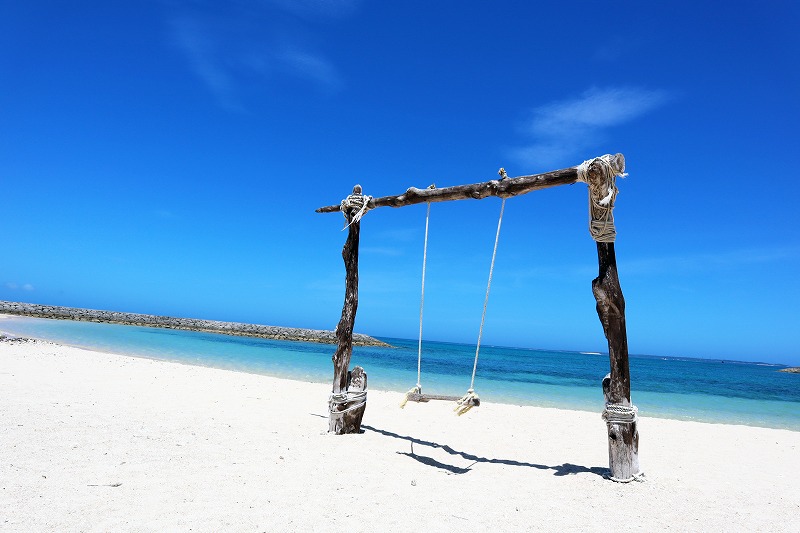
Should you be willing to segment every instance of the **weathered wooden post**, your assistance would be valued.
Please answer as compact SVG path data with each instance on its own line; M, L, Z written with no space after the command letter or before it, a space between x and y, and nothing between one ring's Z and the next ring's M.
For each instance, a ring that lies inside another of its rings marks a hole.
M360 226L360 219L366 211L369 197L362 195L362 187L356 184L352 194L341 203L341 210L348 224L348 236L342 251L346 272L345 298L341 317L336 329L337 348L332 358L334 369L333 387L329 402L329 431L338 434L360 433L362 420L366 405L367 393L367 376L362 367L356 367L349 372L353 344L352 337L358 303L358 265Z
M600 275L591 282L597 311L608 345L611 372L603 379L602 385L605 401L603 417L607 424L609 453L610 479L625 482L643 479L639 467L638 448L637 409L631 402L629 361L625 317L625 303L618 277L614 245L616 234L613 218L614 201L618 192L615 183L616 176L624 175L625 161L621 153L614 156L604 156L584 163L578 168L579 181L586 181L589 187L590 221L590 233L596 242Z

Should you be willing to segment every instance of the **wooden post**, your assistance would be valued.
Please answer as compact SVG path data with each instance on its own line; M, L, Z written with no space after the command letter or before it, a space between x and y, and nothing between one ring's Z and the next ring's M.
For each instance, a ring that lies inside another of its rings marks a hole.
M348 236L342 252L346 273L346 281L345 296L341 318L335 331L338 343L337 348L332 358L334 369L332 393L329 402L329 431L338 434L361 433L361 422L366 405L366 393L367 375L361 367L354 368L352 372L348 371L351 359L353 342L352 338L358 302L358 260L360 229L359 208L347 202L359 196L364 202L368 198L360 196L362 190L360 185L356 185L351 196L346 200L344 213L348 224Z
M621 417L608 415L612 406L624 406L635 410L631 402L629 361L625 317L625 303L618 277L614 247L614 243L597 243L600 276L592 281L592 288L597 304L597 310L608 344L610 364L610 373L603 381L603 390L606 406L604 417L607 422L610 478L620 481L630 481L640 475L638 452L639 438L635 411Z
M603 380L602 385L606 406L602 417L607 421L610 478L617 481L631 481L640 477L638 453L639 439L635 408L631 402L630 374L625 316L625 302L619 281L615 253L614 242L596 242L600 275L592 281L592 289L596 302L596 308L608 345L611 372ZM599 207L602 195L610 194L610 205L606 215L609 222L613 227L613 218L611 214L616 188L612 183L613 194L609 192L608 184L599 164L592 163L588 169L588 179L592 205ZM613 172L620 173L624 171L624 158L612 159ZM594 221L598 218L593 212Z

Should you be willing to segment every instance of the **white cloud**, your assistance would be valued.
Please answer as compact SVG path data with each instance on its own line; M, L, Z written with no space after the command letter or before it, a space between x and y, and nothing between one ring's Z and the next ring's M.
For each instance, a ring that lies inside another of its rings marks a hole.
M159 209L154 211L153 210L153 214L156 218L164 220L172 220L180 218L176 213L166 209Z
M314 54L297 50L286 50L277 57L288 67L291 72L303 78L316 82L320 85L332 89L339 89L342 85L342 81L335 67L328 61L322 57Z
M241 106L238 102L235 95L233 75L223 64L217 41L210 30L197 21L189 18L181 18L173 21L171 30L174 41L186 56L193 71L200 78L216 97L222 106L232 110L241 110Z
M662 105L669 99L664 91L655 91L636 88L617 88L602 89L592 88L585 92L579 97L547 104L534 109L524 131L534 139L531 145L513 150L513 154L525 163L549 167L564 164L569 160L581 157L581 151L591 147L602 135L604 130L633 120Z
M689 254L680 256L667 256L626 260L624 268L626 275L659 275L666 274L708 272L716 273L723 270L732 269L753 265L795 262L800 258L800 249L793 247L777 247L773 248L751 248L712 253Z
M5 285L7 289L13 290L34 291L35 287L31 284L27 283L20 285L14 282L6 282Z
M404 255L403 251L399 249L395 248L387 247L363 247L361 251L363 255L364 254L378 255L380 256L395 257Z
M317 88L338 90L343 84L341 76L333 63L307 41L313 41L308 21L289 19L316 17L339 18L351 14L357 5L355 1L290 0L262 0L219 6L198 6L191 12L185 11L174 16L168 27L170 40L186 59L191 70L213 94L222 107L235 111L245 110L244 94L253 92L248 85L267 84L277 76L292 76L308 82Z

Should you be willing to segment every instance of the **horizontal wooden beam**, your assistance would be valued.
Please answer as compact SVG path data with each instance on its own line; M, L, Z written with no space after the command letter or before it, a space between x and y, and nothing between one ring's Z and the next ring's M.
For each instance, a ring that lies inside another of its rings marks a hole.
M370 199L367 205L368 209L387 206L394 207L400 207L422 203L472 199L481 199L491 196L505 198L524 194L537 190L556 186L572 184L578 181L578 166L534 175L492 180L486 182L440 188L419 189L414 187L409 188L404 194ZM619 172L624 172L625 162L623 154L616 154L612 159L612 163ZM315 211L321 213L340 212L340 205L332 205L319 208Z

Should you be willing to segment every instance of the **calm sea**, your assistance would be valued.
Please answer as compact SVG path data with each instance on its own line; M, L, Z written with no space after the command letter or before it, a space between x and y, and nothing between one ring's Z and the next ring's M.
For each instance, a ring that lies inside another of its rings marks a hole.
M760 426L800 431L800 375L778 372L782 365L728 361L631 355L630 361L633 404L638 405L641 416ZM39 338L70 345L122 354L321 383L331 383L333 346L141 327L14 317L0 319L0 331L13 335ZM603 402L600 384L609 367L607 356L603 354L482 346L475 386L482 401L564 408L602 412ZM354 349L352 364L364 367L369 375L369 388L404 392L416 383L417 361L417 340L381 338L395 347L391 348L364 347ZM436 342L424 342L421 385L426 393L463 395L469 386L475 349L472 345Z

